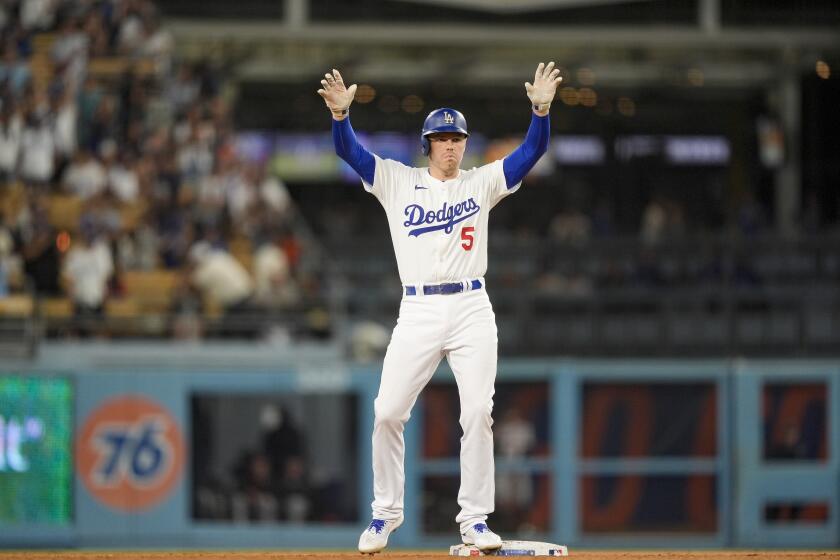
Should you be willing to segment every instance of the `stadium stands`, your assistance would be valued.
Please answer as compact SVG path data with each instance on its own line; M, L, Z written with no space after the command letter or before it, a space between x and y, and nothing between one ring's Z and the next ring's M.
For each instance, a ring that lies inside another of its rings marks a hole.
M8 248L0 254L0 308L7 317L29 317L47 337L84 336L136 338L266 337L278 327L295 336L349 338L354 325L372 321L390 327L400 294L386 224L376 203L341 178L281 182L271 152L256 158L243 155L239 127L261 125L286 133L328 133L308 80L316 55L303 58L296 72L273 84L243 80L229 69L233 61L261 52L292 56L283 36L250 40L232 28L230 44L211 44L217 18L291 18L280 7L249 1L233 10L227 2L124 0L109 2L55 2L45 13L22 10L23 0L3 3L2 130L0 205ZM604 70L603 104L584 111L577 90L565 92L555 125L568 150L556 146L555 161L527 180L526 188L495 211L488 281L498 316L503 354L651 354L658 355L754 353L821 354L838 343L836 195L828 186L835 176L819 139L836 133L818 124L833 91L805 79L805 145L800 215L782 216L773 187L774 159L754 130L756 113L772 112L773 105L755 94L760 77L751 78L743 94L727 96L720 87L702 92L688 79L668 74L664 53L646 41L638 72L664 61L632 105L642 126L625 119L617 92L620 69ZM654 3L548 10L537 19L544 24L579 20L591 24L681 23L698 16L693 5ZM492 99L468 94L463 100L470 114L487 115L477 160L502 148L523 119L509 108L513 90L501 84ZM247 279L238 301L216 301L217 292L198 288L190 251L204 242ZM66 261L86 236L108 248L104 294L81 303ZM636 154L635 135L646 126L664 147L673 133L695 133L682 142L706 141L700 152L718 154L716 162L693 160L678 170ZM416 112L389 110L379 100L407 95L408 85L384 81L377 101L354 114L359 130L409 132ZM724 3L721 19L727 25L792 16L784 2L767 12L748 3ZM452 99L455 94L435 81L447 69L432 64L414 69L433 73L417 97ZM562 158L582 152L581 131L600 142L598 169ZM535 24L534 14L487 14L472 32L479 40L501 20ZM804 25L836 22L837 10L820 3L801 15ZM744 59L744 68L757 67L734 47L730 54L699 38L709 60ZM335 15L322 0L309 1L311 21L332 26ZM375 2L363 1L353 8L369 20L387 16ZM578 60L578 73L565 69L571 87L595 78ZM403 20L420 8L395 2L389 9ZM727 78L694 72L695 85ZM359 60L348 63L370 74L377 64ZM470 15L460 9L445 9L454 23ZM730 126L733 136L701 136ZM495 70L509 73L513 65L507 58ZM96 329L77 329L80 320L97 323ZM739 38L765 46L747 30ZM723 98L739 117L719 110ZM183 42L177 44L169 29L181 30ZM316 164L332 168L332 155ZM813 33L813 45L828 40Z

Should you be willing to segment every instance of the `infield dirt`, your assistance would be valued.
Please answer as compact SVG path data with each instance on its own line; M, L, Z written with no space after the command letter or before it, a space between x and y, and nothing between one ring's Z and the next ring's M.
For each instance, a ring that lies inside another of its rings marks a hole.
M400 551L386 552L370 556L356 552L340 551L181 551L174 552L145 551L17 551L13 552L0 552L0 560L323 560L333 559L378 560L438 560L450 557L447 552L421 551ZM683 551L623 551L619 550L601 551L570 551L570 557L588 560L697 560L705 559L720 560L819 560L840 559L840 551L803 551L747 550Z

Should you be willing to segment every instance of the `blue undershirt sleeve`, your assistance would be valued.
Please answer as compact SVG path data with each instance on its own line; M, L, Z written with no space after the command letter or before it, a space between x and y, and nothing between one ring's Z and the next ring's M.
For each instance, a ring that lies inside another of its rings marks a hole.
M533 167L539 159L547 150L549 141L550 124L549 115L539 116L532 112L532 119L524 141L521 145L503 160L503 168L508 190L521 182L525 176Z
M369 186L373 184L375 173L375 157L361 145L358 141L350 123L349 116L341 121L332 119L332 133L336 154L350 165Z

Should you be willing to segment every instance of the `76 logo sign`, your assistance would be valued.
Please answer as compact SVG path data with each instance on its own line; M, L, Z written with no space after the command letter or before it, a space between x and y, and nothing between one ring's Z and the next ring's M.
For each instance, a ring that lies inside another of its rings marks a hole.
M143 395L121 395L105 401L87 417L76 444L77 470L86 489L95 500L114 509L127 512L148 509L162 501L171 494L182 473L185 460L185 447L177 419L159 403Z
M172 453L171 446L164 436L166 429L166 419L159 417L148 417L135 424L106 424L101 426L93 440L101 459L92 474L93 480L101 486L114 486L125 480L136 486L148 486L160 478L171 465Z

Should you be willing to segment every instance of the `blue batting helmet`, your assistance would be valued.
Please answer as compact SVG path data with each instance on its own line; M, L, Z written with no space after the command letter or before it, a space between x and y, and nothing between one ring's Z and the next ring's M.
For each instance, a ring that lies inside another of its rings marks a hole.
M450 132L460 133L469 136L467 129L467 124L463 114L456 110L449 108L439 108L429 113L424 122L421 137L421 141L422 151L424 155L428 155L430 151L430 142L426 136L437 133Z

